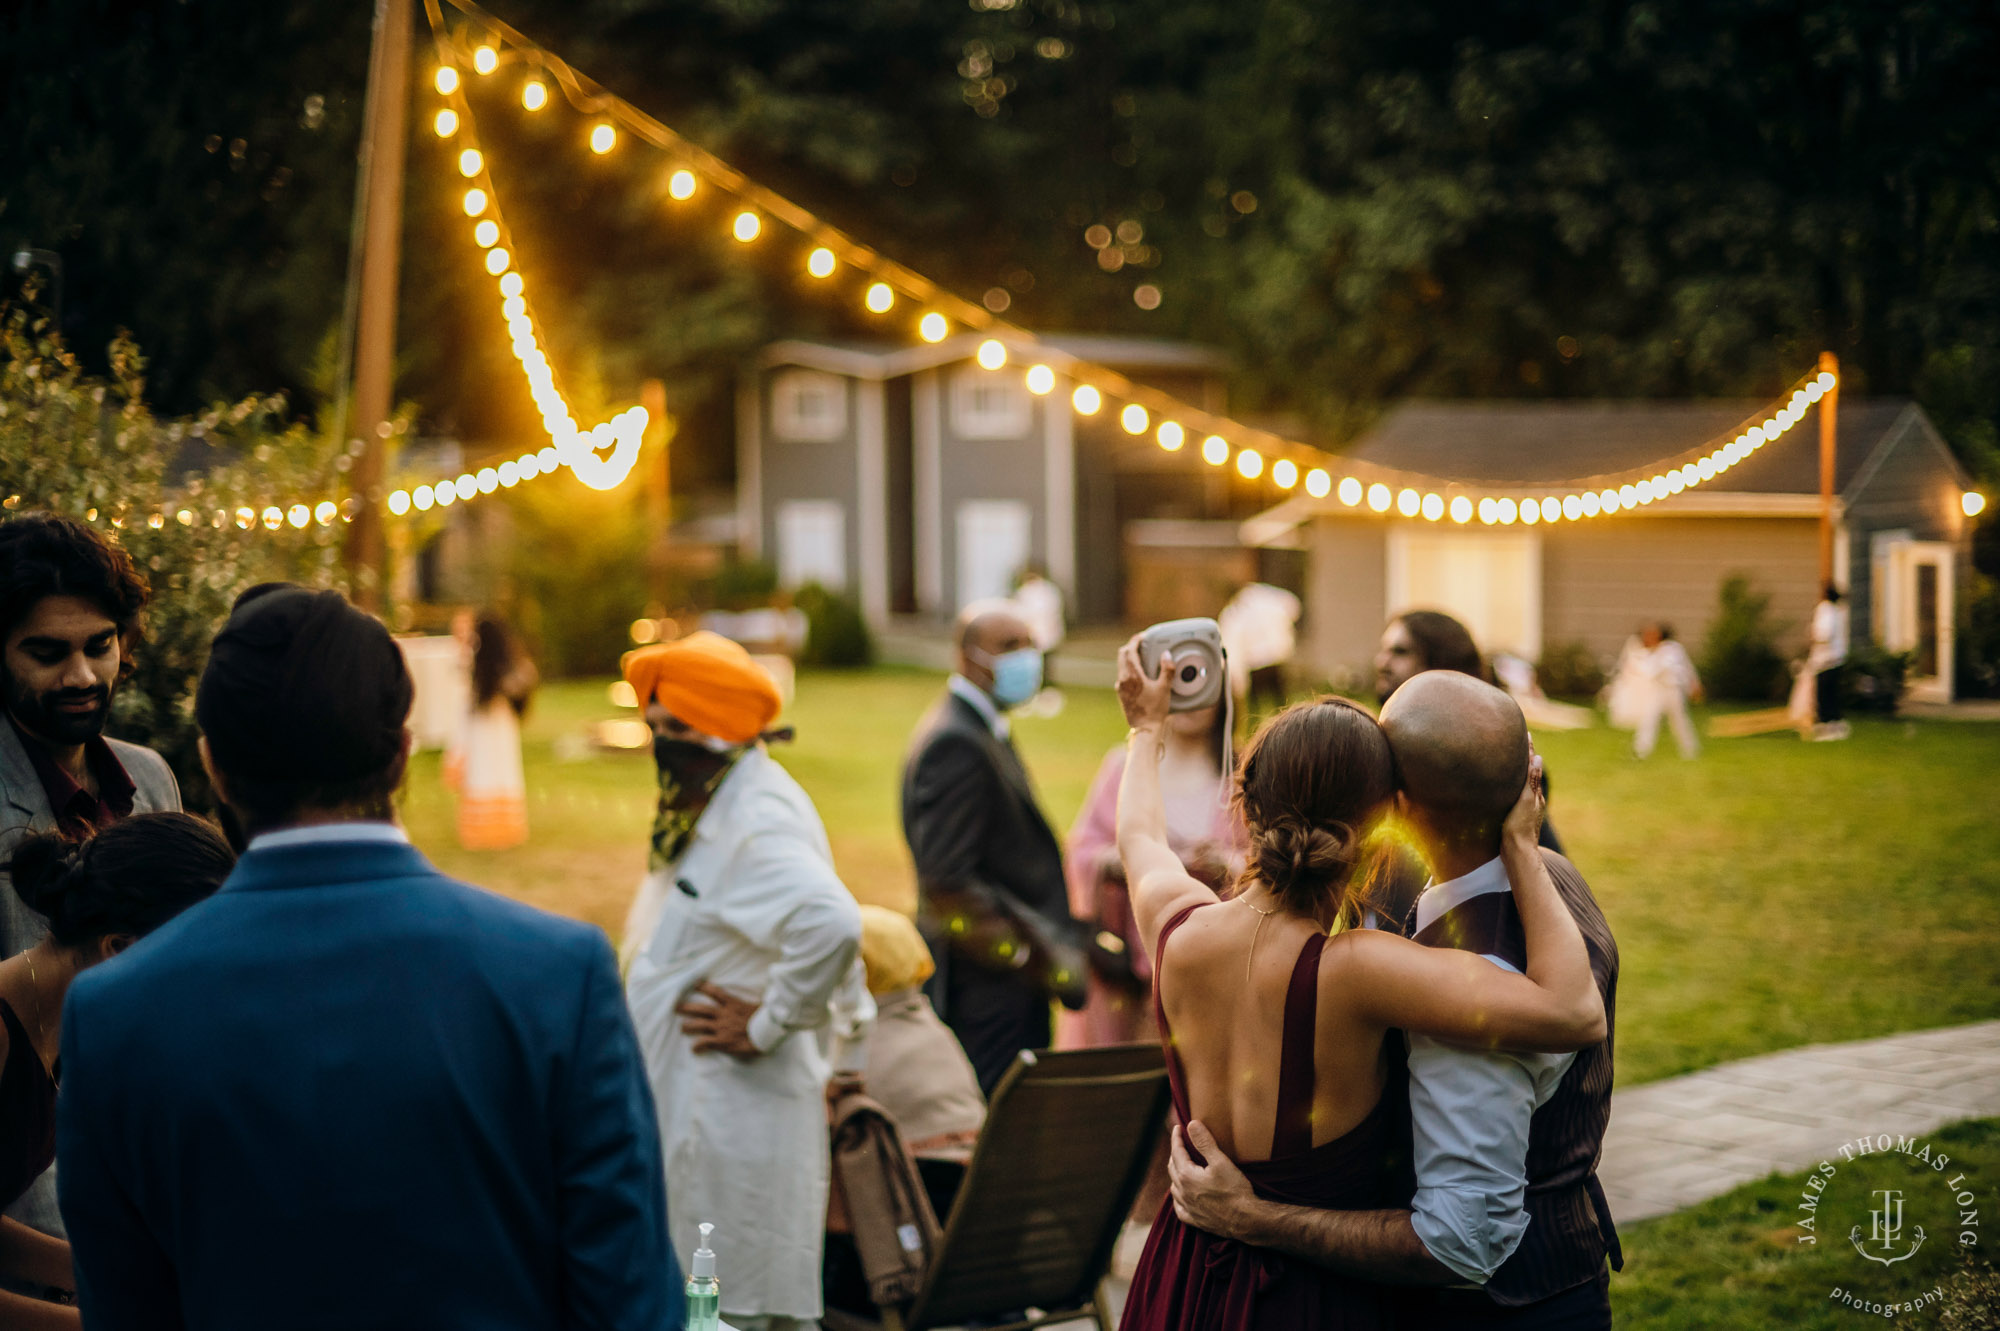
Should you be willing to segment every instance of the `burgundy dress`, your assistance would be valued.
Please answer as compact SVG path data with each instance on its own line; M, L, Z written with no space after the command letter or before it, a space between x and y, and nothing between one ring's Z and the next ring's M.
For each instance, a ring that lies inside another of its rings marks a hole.
M1395 1322L1394 1292L1388 1287L1362 1282L1270 1250L1260 1249L1181 1224L1168 1198L1162 1205L1132 1281L1120 1331L1297 1331L1355 1331L1390 1327ZM1361 1122L1340 1137L1314 1148L1311 1125L1318 966L1326 937L1317 934L1306 942L1293 971L1286 996L1272 1159L1238 1163L1260 1198L1318 1209L1406 1209L1414 1192L1403 1040L1390 1033L1391 1063L1380 1100ZM1181 1123L1191 1118L1182 1069L1170 1034L1164 1043L1173 1103ZM1156 975L1169 937L1197 906L1180 912L1163 929L1156 949ZM1157 1015L1163 1034L1168 1028L1163 1009Z
M0 1209L13 1204L55 1159L55 1115L56 1087L24 1027L9 1004L0 999L0 1021L4 1023L10 1046L4 1067L0 1067Z

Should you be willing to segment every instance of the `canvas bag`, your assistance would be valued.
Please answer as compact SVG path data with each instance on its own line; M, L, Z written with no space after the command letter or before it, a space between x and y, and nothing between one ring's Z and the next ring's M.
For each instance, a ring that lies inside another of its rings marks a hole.
M914 1160L887 1109L857 1090L841 1096L833 1107L831 1135L832 1181L828 1229L851 1234L874 1302L880 1307L900 1306L916 1296L942 1235Z

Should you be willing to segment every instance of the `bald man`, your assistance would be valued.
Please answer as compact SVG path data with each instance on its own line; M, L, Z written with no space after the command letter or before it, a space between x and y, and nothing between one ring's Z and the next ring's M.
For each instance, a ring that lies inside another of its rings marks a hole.
M1426 1037L1410 1037L1410 1095L1417 1191L1410 1211L1336 1212L1284 1206L1255 1198L1241 1173L1196 1137L1210 1164L1198 1168L1176 1141L1172 1169L1176 1204L1192 1224L1370 1278L1433 1288L1411 1290L1408 1325L1426 1327L1609 1328L1607 1260L1622 1265L1615 1232L1595 1173L1610 1104L1613 1041L1605 1041L1575 1054L1553 1055L1456 1048ZM1416 904L1413 937L1423 945L1465 949L1509 970L1525 970L1524 936L1500 853L1501 825L1527 777L1533 750L1518 706L1500 690L1461 673L1439 670L1414 675L1385 705L1380 719L1398 763L1400 811L1431 867L1431 879ZM1610 1022L1613 1018L1618 961L1616 944L1588 886L1565 857L1543 849L1550 873L1582 932Z
M1040 809L1028 775L1011 743L1007 711L1031 700L1042 686L1041 657L1028 624L1009 602L980 602L967 607L956 625L956 673L916 731L903 774L903 825L918 878L920 923L937 965L929 987L934 1006L962 1043L985 1093L990 1094L1020 1051L1050 1044L1050 998L1081 1007L1086 987L1083 930L1070 915L1059 840Z

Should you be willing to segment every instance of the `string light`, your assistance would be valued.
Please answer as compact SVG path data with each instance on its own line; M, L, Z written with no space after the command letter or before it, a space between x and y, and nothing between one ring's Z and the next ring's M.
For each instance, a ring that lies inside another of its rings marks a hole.
M461 152L458 158L458 168L461 175L470 178L478 175L483 167L483 157L477 149L467 148Z
M387 507L394 516L402 516L410 511L412 501L410 493L403 489L398 489L390 494L387 500Z
M1376 512L1386 512L1390 507L1392 500L1391 492L1388 486L1379 482L1369 486L1367 494L1369 507Z
M1055 375L1052 369L1044 364L1036 364L1029 367L1024 376L1026 386L1030 392L1038 396L1044 396L1051 392L1055 385Z
M1072 395L1072 406L1078 414L1085 416L1094 416L1102 408L1102 396L1096 388L1086 383L1076 387Z
M814 248L808 257L807 270L811 276L822 279L828 277L835 271L836 260L831 250L824 247Z
M1005 344L996 339L987 339L980 344L976 353L976 361L980 367L989 371L996 371L1004 367L1007 361L1007 350Z
M473 66L478 74L487 75L493 73L498 66L498 54L491 46L483 45L475 50L473 58Z
M1307 473L1305 480L1305 487L1309 495L1315 498L1323 498L1329 493L1331 486L1331 479L1328 473L1322 469L1315 468Z
M1451 501L1449 507L1449 515L1454 523L1464 524L1470 521L1474 512L1473 502L1466 495L1457 495Z
M433 125L436 136L440 138L448 138L456 133L459 122L456 112L448 107L439 111L434 118Z
M1421 503L1421 514L1426 521L1436 522L1444 516L1445 505L1441 496L1435 493L1429 493L1423 496Z
M488 196L484 190L475 187L468 190L463 199L463 210L469 216L477 217L485 211L488 205Z
M934 311L924 314L920 319L918 325L919 336L926 343L936 343L942 341L949 333L949 323L943 314Z
M697 188L697 179L694 173L685 169L680 169L673 172L669 178L668 189L669 196L677 201L686 201L693 196Z
M885 313L893 307L895 300L895 292L885 283L877 282L868 286L864 299L865 309L878 314Z
M1985 510L1986 500L1982 493L1972 490L1962 492L1961 505L1964 515L1968 517L1975 517Z
M491 218L479 222L475 228L475 241L483 249L487 249L496 244L499 238L499 227Z
M1288 459L1281 459L1272 466L1272 482L1281 489L1290 490L1296 485L1298 478L1298 467Z
M1414 517L1419 513L1421 505L1421 497L1415 489L1403 488L1397 496L1397 509L1403 516Z
M449 65L442 65L436 71L434 77L434 86L440 95L450 95L458 89L461 80L456 69Z
M1364 491L1362 484L1356 477L1345 477L1340 482L1338 488L1338 498L1344 504L1350 507L1358 506L1362 502Z
M532 112L542 109L548 103L548 91L546 85L539 80L531 79L524 84L522 90L522 103L525 109Z
M1236 468L1240 475L1246 479L1255 479L1263 471L1263 459L1261 454L1252 449L1244 449L1237 454Z
M1132 403L1124 407L1120 415L1121 426L1128 434L1135 435L1143 434L1149 427L1149 415L1144 407L1136 403Z
M616 144L617 135L614 127L608 123L600 122L592 128L589 137L589 145L592 151L599 155L608 154Z
M1156 437L1160 447L1167 452L1177 452L1183 447L1185 440L1185 429L1176 421L1163 421L1157 429Z
M738 213L732 222L732 234L737 241L746 244L755 240L761 232L761 222L756 213L747 210Z
M502 273L509 267L510 257L508 251L503 248L496 247L487 251L485 265L489 274L497 275Z
M1202 454L1204 461L1211 465L1218 466L1222 465L1228 460L1229 448L1227 441L1216 435L1210 435L1203 441Z

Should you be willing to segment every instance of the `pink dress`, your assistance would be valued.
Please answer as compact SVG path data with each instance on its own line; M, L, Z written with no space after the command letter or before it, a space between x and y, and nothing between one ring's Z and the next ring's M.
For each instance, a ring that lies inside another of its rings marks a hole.
M1066 842L1065 869L1071 912L1078 920L1098 920L1098 927L1123 939L1136 983L1121 987L1092 974L1086 1006L1080 1012L1062 1011L1058 1020L1056 1046L1065 1049L1154 1040L1158 1034L1152 1003L1153 961L1140 938L1124 880L1100 873L1107 854L1115 848L1115 822L1118 793L1127 753L1122 745L1108 752ZM1168 806L1168 844L1186 863L1197 847L1209 842L1238 863L1247 844L1247 834L1219 788L1216 799L1203 809L1206 820ZM1211 882L1220 891L1226 884Z

